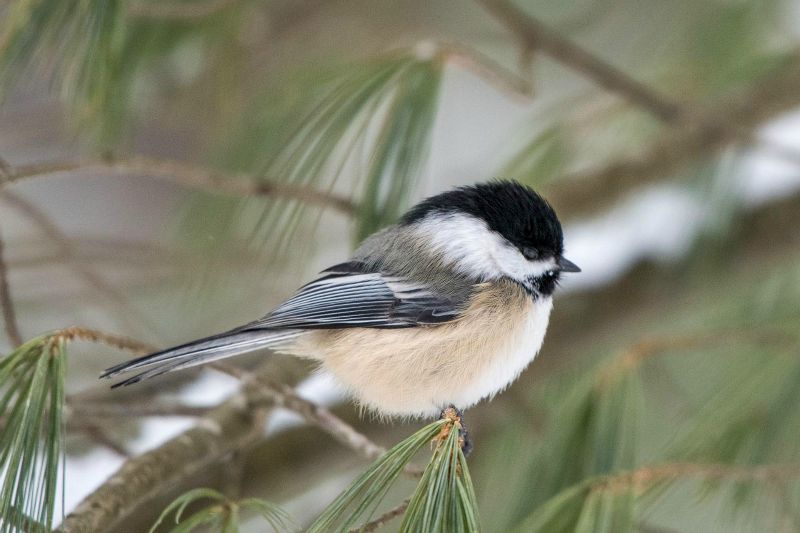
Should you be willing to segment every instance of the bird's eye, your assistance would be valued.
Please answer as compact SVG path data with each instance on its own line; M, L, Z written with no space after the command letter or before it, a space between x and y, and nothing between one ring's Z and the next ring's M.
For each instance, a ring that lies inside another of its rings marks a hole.
M530 247L521 247L521 252L526 259L531 260L536 260L540 258L540 254L538 250L534 248Z

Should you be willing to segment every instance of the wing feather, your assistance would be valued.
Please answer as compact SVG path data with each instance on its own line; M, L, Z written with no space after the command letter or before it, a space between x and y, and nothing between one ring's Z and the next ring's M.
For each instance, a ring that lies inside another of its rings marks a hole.
M456 319L466 303L436 293L424 284L386 273L372 272L361 262L350 262L335 266L323 272L325 276L304 286L293 296L267 316L240 329L240 330L292 328L313 329L358 327L389 328L411 327L445 322Z

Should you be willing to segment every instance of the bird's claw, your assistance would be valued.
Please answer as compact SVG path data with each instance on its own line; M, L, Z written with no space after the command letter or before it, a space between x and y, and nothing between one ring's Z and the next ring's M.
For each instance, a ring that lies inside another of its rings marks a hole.
M459 423L459 443L465 457L469 455L472 451L474 446L466 427L462 411L453 405L450 405L442 410L441 413L440 418ZM449 433L449 429L444 435L440 435L439 439L446 437Z

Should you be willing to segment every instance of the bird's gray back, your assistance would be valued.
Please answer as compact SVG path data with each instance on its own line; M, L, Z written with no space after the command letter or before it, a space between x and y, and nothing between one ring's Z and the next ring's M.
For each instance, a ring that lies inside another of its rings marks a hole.
M425 235L394 225L383 229L367 238L354 253L353 260L363 263L368 270L391 274L427 285L431 290L456 302L466 302L472 293L474 286L481 280L474 280L448 266L441 255L437 254L425 240Z

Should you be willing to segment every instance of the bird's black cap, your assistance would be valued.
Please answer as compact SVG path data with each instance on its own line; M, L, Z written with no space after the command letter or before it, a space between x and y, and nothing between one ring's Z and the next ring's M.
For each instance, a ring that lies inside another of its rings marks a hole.
M563 250L563 234L561 225L553 209L543 198L530 188L513 181L495 180L487 183L462 187L428 198L417 205L404 215L400 223L405 225L414 223L433 213L465 213L484 220L490 229L497 232L518 248L527 256L537 254L543 257L561 257Z

